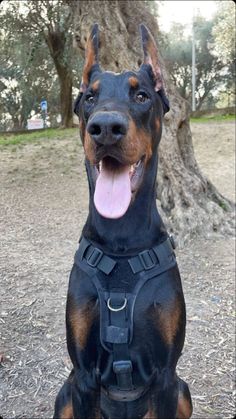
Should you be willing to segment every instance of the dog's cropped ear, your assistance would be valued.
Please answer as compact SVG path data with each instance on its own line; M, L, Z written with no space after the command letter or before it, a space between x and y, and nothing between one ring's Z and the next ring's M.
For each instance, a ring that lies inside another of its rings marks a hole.
M100 72L100 70L98 62L98 58L99 36L99 30L98 25L97 23L93 25L90 35L87 42L85 54L85 62L82 75L82 80L80 88L80 92L82 92L83 93L86 89L88 87L92 72L96 71Z
M154 39L152 35L145 25L141 23L140 27L141 39L144 56L143 64L151 66L155 81L155 90L158 91L162 89L163 85L163 81L162 74L158 57L158 52L156 44Z
M154 39L152 35L145 25L141 23L140 28L142 46L144 55L143 66L149 65L151 67L154 79L154 84L155 82L154 89L159 95L162 101L164 113L169 112L169 102L166 96L165 91L161 68L160 63L158 56L158 51L157 46Z

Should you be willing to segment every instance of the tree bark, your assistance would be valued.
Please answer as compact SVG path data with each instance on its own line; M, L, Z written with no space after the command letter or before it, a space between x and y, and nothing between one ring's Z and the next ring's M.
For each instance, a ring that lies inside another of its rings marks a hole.
M20 123L18 117L13 115L12 117L13 125L12 129L13 131L17 131L21 128Z
M179 241L187 239L197 233L203 233L208 234L213 231L232 232L232 203L222 196L201 172L195 159L189 120L190 112L188 103L178 94L176 89L171 82L163 61L160 56L167 95L170 101L170 111L165 115L163 133L159 151L158 191L158 207L161 214L170 231L179 237ZM142 60L138 25L142 23L146 24L158 42L158 26L155 18L150 12L149 7L145 1L119 0L82 0L78 2L69 0L69 4L73 8L74 18L74 42L81 54L84 52L89 30L95 22L99 23L100 33L100 63L105 70L121 71L125 69L137 69Z
M73 126L73 121L72 100L72 77L70 73L64 69L63 69L59 72L58 70L58 74L60 85L60 98L61 120L61 126L65 128L68 128Z
M65 37L68 35L63 32L55 31L48 31L43 34L49 48L50 54L54 62L58 76L59 80L60 88L60 102L61 120L61 124L62 128L68 128L73 126L72 94L72 87L73 81L72 70L65 57L65 53L66 41Z

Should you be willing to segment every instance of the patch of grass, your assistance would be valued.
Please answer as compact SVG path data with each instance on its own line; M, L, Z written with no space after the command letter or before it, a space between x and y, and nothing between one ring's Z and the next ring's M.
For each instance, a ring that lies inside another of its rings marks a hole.
M229 209L227 204L223 201L219 201L219 205L224 211L228 211L228 209Z
M31 142L47 140L52 139L56 139L67 138L71 136L72 135L76 135L76 131L79 137L79 133L78 129L72 128L68 128L70 129L50 129L40 130L32 132L29 132L17 134L1 134L0 132L0 145L17 145L26 143Z
M190 118L190 122L195 122L200 123L209 122L214 121L212 122L227 121L235 121L235 116L233 115L218 115L212 116L208 115L210 116L194 117L192 117Z

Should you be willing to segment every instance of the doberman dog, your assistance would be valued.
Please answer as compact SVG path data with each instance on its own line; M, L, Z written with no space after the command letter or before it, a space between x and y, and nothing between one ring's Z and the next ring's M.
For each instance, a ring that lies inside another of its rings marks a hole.
M176 366L184 344L186 318L183 291L172 242L156 209L156 193L157 149L161 138L163 114L170 109L166 97L156 44L150 32L144 25L140 25L144 61L138 71L125 71L119 74L101 70L98 63L98 25L94 24L88 41L80 93L75 104L75 113L79 115L81 136L84 149L90 196L88 217L84 227L70 277L66 313L67 341L68 351L74 368L56 398L54 418L67 419L71 418L86 419L94 418L127 419L147 418L170 419L174 418L185 419L192 415L191 397L187 384L176 375Z

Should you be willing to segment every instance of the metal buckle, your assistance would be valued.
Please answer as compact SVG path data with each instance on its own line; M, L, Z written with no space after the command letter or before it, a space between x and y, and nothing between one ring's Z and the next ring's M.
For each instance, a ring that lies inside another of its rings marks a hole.
M96 267L100 261L103 255L103 252L99 249L94 247L92 250L92 253L88 256L87 261L88 264L92 267Z
M149 250L145 250L145 251L139 253L139 255L138 255L143 266L145 270L148 270L154 267L156 263L156 262L152 256L151 252Z
M121 360L119 361L114 361L113 364L113 371L117 374L125 374L132 371L132 362L129 360Z

